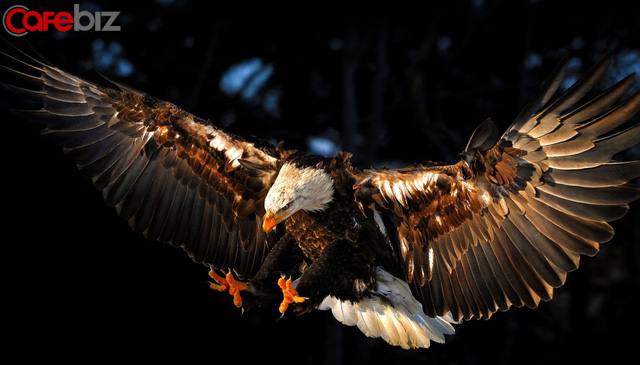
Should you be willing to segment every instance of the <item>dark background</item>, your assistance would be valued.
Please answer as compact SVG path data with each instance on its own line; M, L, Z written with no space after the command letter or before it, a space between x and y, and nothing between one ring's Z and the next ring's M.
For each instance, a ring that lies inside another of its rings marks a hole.
M617 55L607 84L640 69L640 14L637 2L606 1L595 7L583 1L462 1L439 5L404 5L365 16L372 4L346 15L343 6L298 3L282 9L245 7L227 10L212 2L207 9L194 0L80 2L82 10L120 11L121 32L32 32L19 40L5 34L4 38L72 73L105 85L98 72L179 105L233 132L288 143L288 147L316 151L318 145L331 154L335 146L354 153L354 161L364 167L383 164L395 166L427 160L453 162L475 127L489 116L504 130L564 54L570 58L570 77L575 78L609 50ZM462 323L444 345L436 344L425 350L403 351L377 339L368 339L355 328L341 326L329 313L319 312L298 318L289 313L279 321L277 310L243 314L232 305L230 297L208 289L207 268L193 263L182 251L163 244L147 242L102 202L101 196L57 147L39 137L37 128L2 109L3 165L2 305L3 356L18 355L21 360L119 361L196 360L219 364L227 355L240 362L317 364L326 363L523 364L592 362L603 357L610 362L636 357L640 279L640 208L636 202L625 218L613 223L617 233L595 258L583 258L580 270L568 275L567 285L555 292L555 299L535 309L514 309L485 320ZM239 65L258 65L237 89L222 91L219 82L229 69ZM73 11L73 3L22 3L35 11ZM638 147L625 158L640 158Z

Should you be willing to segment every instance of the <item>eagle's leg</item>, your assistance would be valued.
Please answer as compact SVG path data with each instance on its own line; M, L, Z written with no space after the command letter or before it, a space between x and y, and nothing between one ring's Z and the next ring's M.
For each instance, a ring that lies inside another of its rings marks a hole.
M209 272L209 276L216 282L210 284L210 288L222 292L227 291L233 298L234 305L239 308L241 308L243 304L242 298L240 292L244 290L247 290L248 286L246 283L236 280L231 272L227 273L224 278L216 273L212 268Z
M305 270L294 288L292 283L285 281L285 302L289 296L291 300L282 309L286 310L288 305L297 302L295 310L304 313L314 309L328 296L333 296L341 300L358 301L368 292L376 290L375 273L375 255L362 245L354 246L354 244L345 240L336 240L325 247L319 257Z
M305 302L306 298L299 296L298 291L293 287L293 283L290 278L286 280L282 276L278 281L278 285L282 291L283 295L283 300L279 308L280 313L284 314L290 304L295 303L300 303Z
M264 262L257 273L249 282L249 286L247 291L243 293L250 305L256 305L261 306L267 304L276 302L282 298L282 292L273 284L282 277L292 277L300 275L300 267L304 259L304 256L298 245L296 240L289 234L285 234L274 246L266 257Z

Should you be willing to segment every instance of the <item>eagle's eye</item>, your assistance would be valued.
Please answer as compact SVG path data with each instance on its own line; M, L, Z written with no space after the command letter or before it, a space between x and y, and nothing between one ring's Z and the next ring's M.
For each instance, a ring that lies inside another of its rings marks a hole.
M282 207L281 210L288 211L291 207L291 203L288 203Z

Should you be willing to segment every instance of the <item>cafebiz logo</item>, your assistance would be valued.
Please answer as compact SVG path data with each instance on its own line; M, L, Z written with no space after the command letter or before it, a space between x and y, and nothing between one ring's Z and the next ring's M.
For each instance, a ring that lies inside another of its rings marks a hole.
M29 10L26 6L20 5L15 5L6 10L3 17L3 24L6 31L10 34L17 37L26 35L30 32L43 31L48 31L53 28L63 32L72 31L120 31L120 26L113 24L120 12L110 11L98 11L94 13L87 11L80 11L79 4L74 4L74 8L73 15L67 12L56 12L48 11L40 12Z

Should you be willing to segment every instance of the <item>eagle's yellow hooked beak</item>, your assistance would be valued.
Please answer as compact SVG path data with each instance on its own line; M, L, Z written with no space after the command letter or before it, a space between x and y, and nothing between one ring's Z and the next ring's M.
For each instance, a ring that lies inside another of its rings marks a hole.
M262 226L263 232L267 233L274 229L276 225L285 219L288 213L284 210L281 210L276 213L268 212L265 215L263 219L263 224Z

